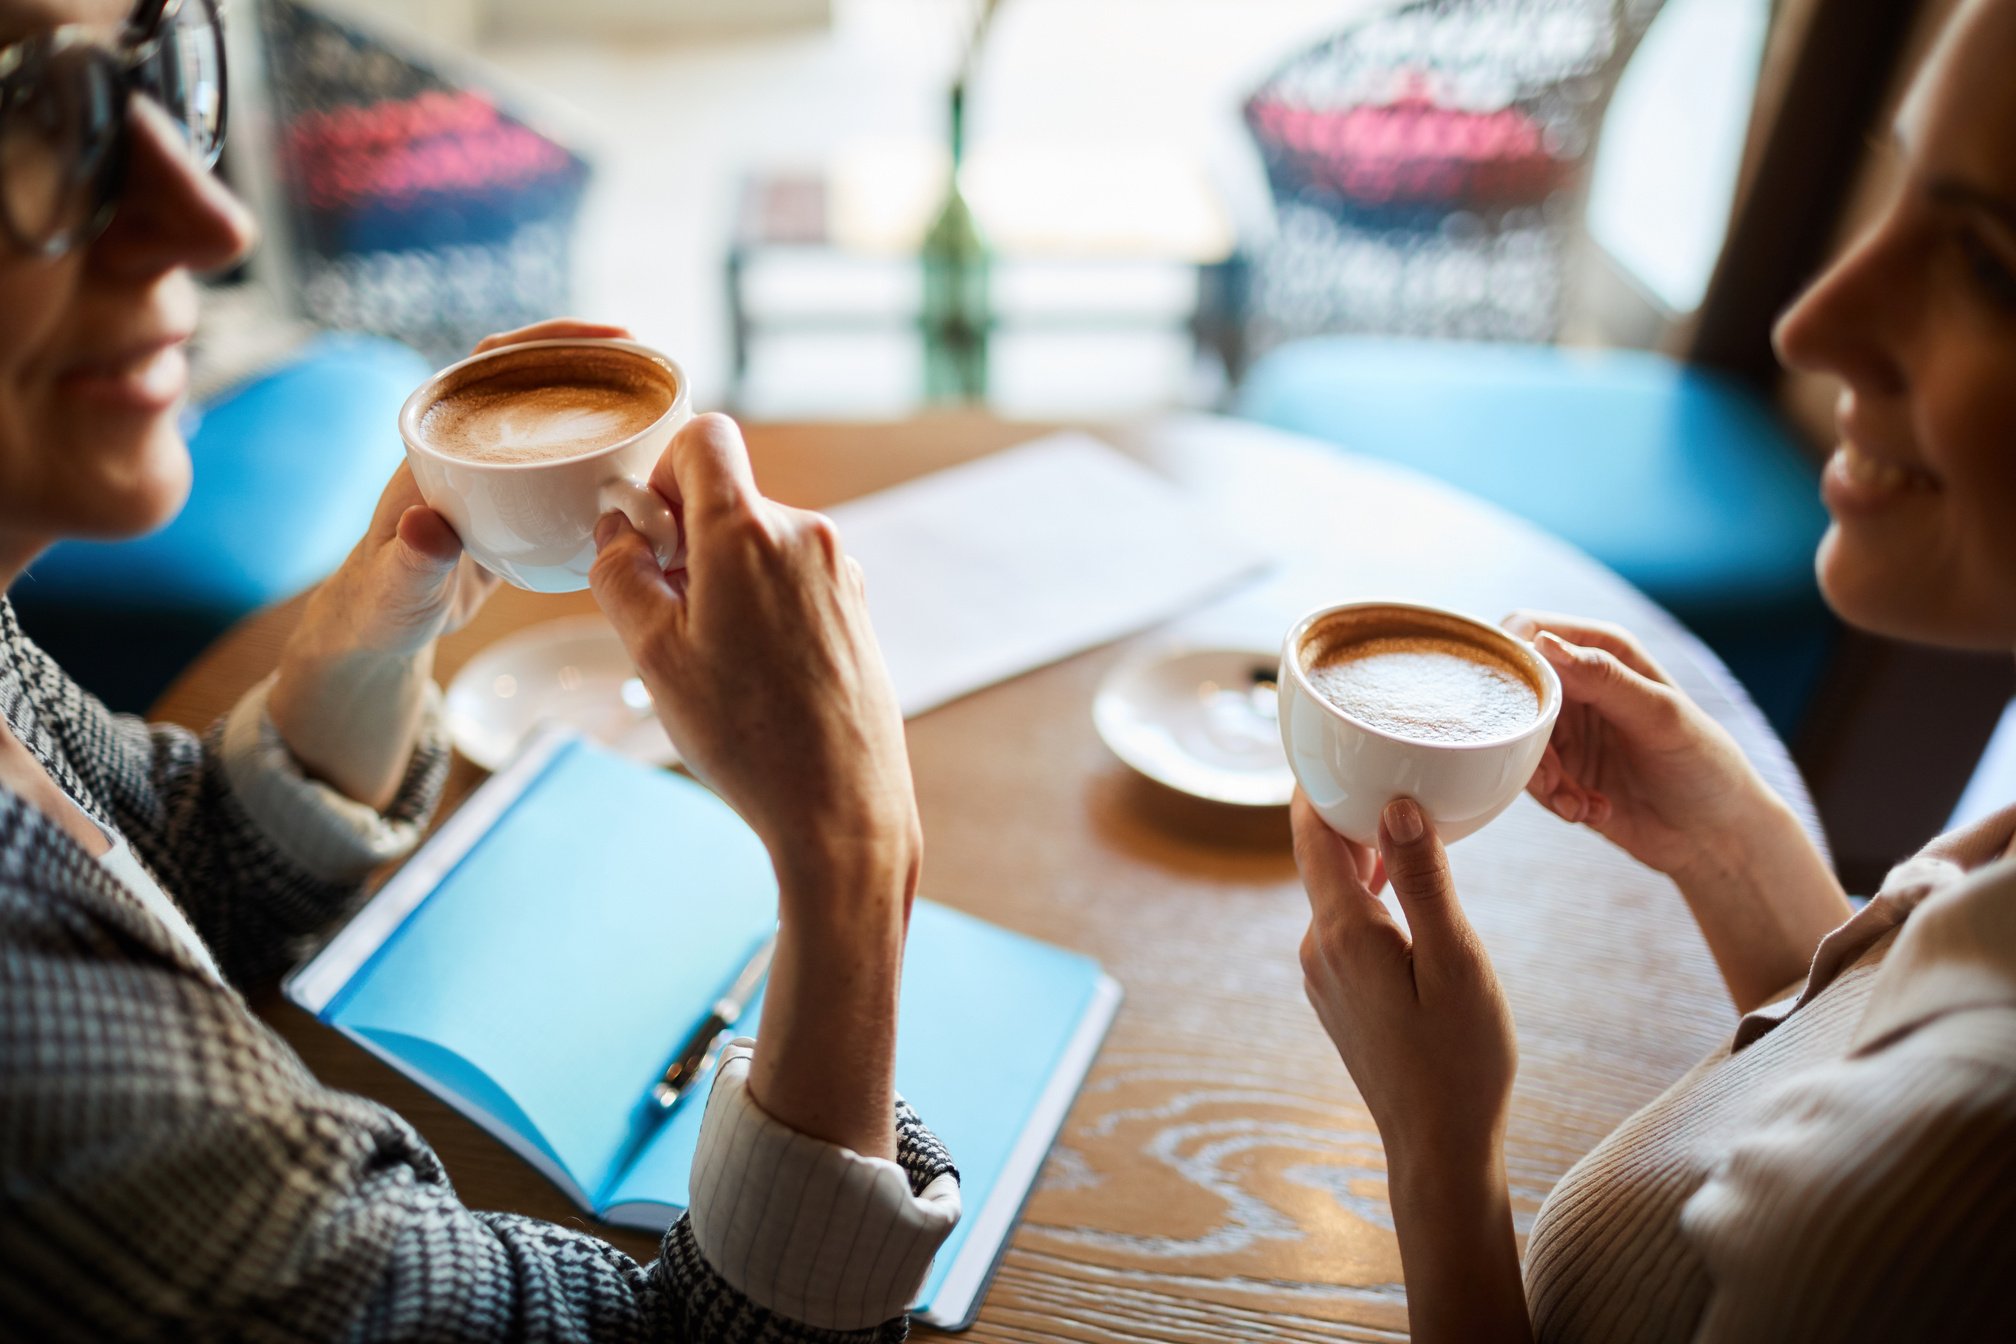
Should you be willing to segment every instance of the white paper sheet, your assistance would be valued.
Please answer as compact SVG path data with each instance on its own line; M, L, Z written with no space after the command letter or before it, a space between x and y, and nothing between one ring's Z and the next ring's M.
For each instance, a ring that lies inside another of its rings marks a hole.
M905 717L1193 609L1214 594L1268 567L1271 558L1249 539L1215 522L1197 500L1128 457L1084 434L1062 432L833 508L844 546L864 567L872 616Z

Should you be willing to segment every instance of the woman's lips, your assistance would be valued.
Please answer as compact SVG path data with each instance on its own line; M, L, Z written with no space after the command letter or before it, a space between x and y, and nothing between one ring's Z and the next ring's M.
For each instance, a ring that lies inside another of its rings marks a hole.
M1843 442L1829 459L1822 477L1822 497L1832 512L1868 512L1880 509L1905 497L1933 492L1938 488L1937 480L1927 472L1872 455L1850 442Z
M74 368L59 377L58 385L67 394L113 408L156 415L176 406L187 390L188 365L181 338L155 343L129 354Z

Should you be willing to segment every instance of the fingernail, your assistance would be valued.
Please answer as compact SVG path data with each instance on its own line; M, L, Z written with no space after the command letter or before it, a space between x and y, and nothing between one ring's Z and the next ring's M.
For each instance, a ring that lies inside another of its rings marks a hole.
M1385 826L1391 839L1400 844L1409 844L1419 839L1423 831L1423 819L1420 811L1413 799L1399 798L1388 804L1384 813Z
M1542 632L1536 638L1534 642L1543 655L1556 662L1574 662L1575 652L1564 640L1550 632Z
M619 529L626 522L620 513L612 512L604 515L598 520L593 535L593 540L598 551L614 539Z

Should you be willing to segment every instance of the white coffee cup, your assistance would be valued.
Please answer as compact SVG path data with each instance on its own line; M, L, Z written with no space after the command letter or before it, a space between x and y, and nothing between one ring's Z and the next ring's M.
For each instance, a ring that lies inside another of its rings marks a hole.
M1538 766L1560 712L1562 693L1557 673L1530 646L1496 627L1456 613L1411 603L1365 602L1327 606L1303 616L1286 633L1277 687L1278 720L1291 770L1321 818L1336 831L1357 843L1375 846L1383 808L1397 797L1411 797L1427 815L1445 844L1473 833L1501 813L1523 789ZM1407 737L1357 719L1317 691L1307 675L1309 663L1340 624L1377 623L1390 612L1393 625L1477 645L1522 671L1537 694L1539 709L1532 721L1510 735L1482 740L1441 741Z
M662 568L670 570L684 563L681 526L669 504L649 483L650 473L676 432L693 416L687 380L677 363L635 341L571 338L519 343L468 358L439 371L412 393L400 411L399 426L410 465L423 498L453 526L468 554L511 584L534 591L559 593L584 590L595 555L593 529L604 514L618 511L649 541ZM547 350L585 349L626 351L666 378L671 394L668 408L640 432L577 456L535 461L480 461L455 455L429 443L421 432L423 418L448 390L479 380L485 362Z

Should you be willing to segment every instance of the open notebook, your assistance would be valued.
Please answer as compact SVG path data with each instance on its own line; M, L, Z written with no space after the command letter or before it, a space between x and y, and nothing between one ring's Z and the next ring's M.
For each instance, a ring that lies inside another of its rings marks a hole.
M683 1208L709 1080L702 1081L641 1147L632 1144L648 1089L772 928L776 917L776 882L762 844L724 803L690 779L642 767L574 738L548 733L479 789L285 988L290 998L457 1107L544 1173L585 1211L619 1225L662 1231ZM969 1324L993 1268L1118 1005L1120 988L1091 960L920 900L913 916L900 1008L897 1086L948 1146L961 1173L964 1216L928 1275L915 1309L924 1320L950 1329ZM760 995L736 1029L753 1035L760 1013Z

